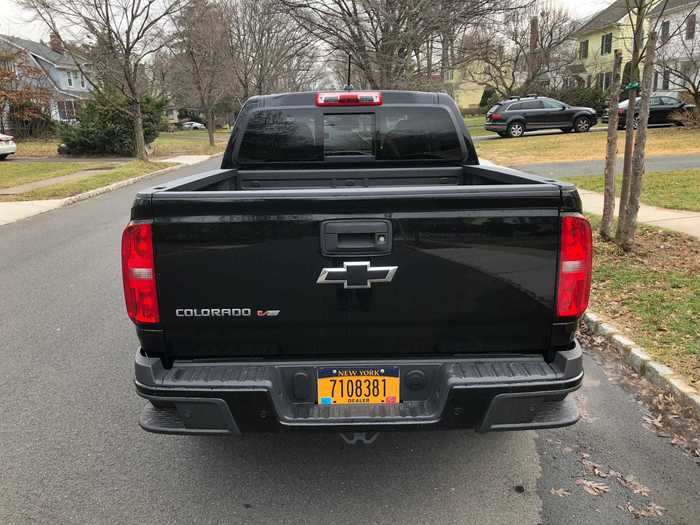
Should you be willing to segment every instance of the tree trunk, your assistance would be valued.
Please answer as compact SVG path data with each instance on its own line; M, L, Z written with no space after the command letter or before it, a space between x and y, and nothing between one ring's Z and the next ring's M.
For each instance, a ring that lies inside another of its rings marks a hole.
M622 54L620 50L616 50L613 64L612 83L610 90L611 94L608 109L609 120L607 134L607 148L605 170L605 182L603 214L600 229L601 237L605 240L610 240L612 237L612 226L615 204L615 173L617 154L618 132L617 128L619 119L618 109L620 86L620 78L622 59Z
M616 239L619 243L621 237L625 219L627 206L629 202L629 196L632 173L632 159L634 147L634 120L636 109L637 88L628 90L628 106L626 114L626 126L623 174L619 209L618 214L618 224L616 234ZM632 57L630 69L629 81L632 82L638 81L638 74L642 42L644 31L644 17L647 10L638 8L635 19Z
M135 146L135 155L137 159L145 161L149 160L147 157L143 123L143 117L140 102L137 101L132 104L132 106Z
M639 209L643 175L645 170L645 152L652 86L652 78L655 59L657 34L653 31L649 36L647 44L643 75L641 87L642 91L639 116L639 124L636 136L632 166L632 176L630 181L629 200L625 212L624 224L618 242L624 251L630 251L633 243L637 225L637 218Z
M210 146L215 147L215 135L214 137L216 121L215 123L215 115L214 111L210 109L207 113L207 128Z

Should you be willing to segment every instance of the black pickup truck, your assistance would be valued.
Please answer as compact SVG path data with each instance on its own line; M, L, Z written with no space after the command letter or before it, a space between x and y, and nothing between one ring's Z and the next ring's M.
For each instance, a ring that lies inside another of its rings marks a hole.
M220 168L138 192L121 243L126 306L141 343L135 359L136 393L148 400L139 422L145 430L162 433L198 434L320 430L359 433L379 430L473 428L480 432L555 427L576 423L579 414L570 393L582 386L582 351L575 338L578 321L587 307L591 274L591 231L574 186L500 167L481 165L455 102L446 94L399 91L349 91L258 96L247 100L237 119Z

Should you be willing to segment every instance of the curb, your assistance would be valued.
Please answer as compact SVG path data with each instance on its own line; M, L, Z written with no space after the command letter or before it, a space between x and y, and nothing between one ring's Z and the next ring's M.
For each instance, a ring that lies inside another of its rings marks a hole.
M63 199L63 200L59 207L64 207L99 195L113 191L138 182L146 178L163 174L183 167L185 165L179 164L178 165L172 166L143 175L138 176L133 178L124 180L105 186L101 187Z
M595 334L603 337L614 347L623 353L623 360L637 372L658 387L663 389L672 394L679 400L681 404L690 410L696 418L700 420L700 392L686 382L685 377L675 373L671 368L654 360L638 345L620 333L616 327L601 320L595 313L585 313L583 320L589 329Z
M138 182L146 178L164 174L186 166L198 164L204 162L222 154L220 153L215 153L193 164L178 164L143 175L124 180L105 186L97 188L69 197L62 199L57 199L55 204L50 207L21 217L8 222L0 223L0 227L24 220L47 212L74 204L121 188Z

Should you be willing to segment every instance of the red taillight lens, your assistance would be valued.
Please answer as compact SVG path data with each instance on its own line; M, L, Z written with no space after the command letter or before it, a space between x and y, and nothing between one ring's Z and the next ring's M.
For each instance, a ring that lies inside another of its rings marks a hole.
M588 305L591 284L592 264L592 235L590 223L584 216L576 214L563 216L561 222L561 232L558 283L556 309L558 317L579 317L584 313Z
M621 115L623 115L625 113L625 109L621 108L618 109L618 114Z
M156 288L152 233L152 227L150 223L130 223L125 229L122 236L122 267L125 299L128 316L136 323L159 323L159 312Z
M382 96L381 92L319 92L316 96L316 106L377 106L382 104Z
M500 114L496 113L494 113L489 116L489 120L494 121L500 121L504 120L504 116Z

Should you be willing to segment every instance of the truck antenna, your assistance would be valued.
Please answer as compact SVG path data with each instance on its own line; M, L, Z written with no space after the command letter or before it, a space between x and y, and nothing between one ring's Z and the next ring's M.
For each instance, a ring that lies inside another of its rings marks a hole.
M347 80L346 84L343 89L347 91L353 90L353 87L351 83L351 56L352 55L348 54L347 73Z

